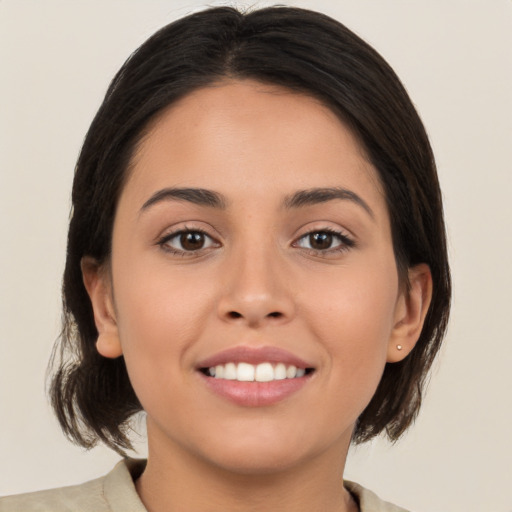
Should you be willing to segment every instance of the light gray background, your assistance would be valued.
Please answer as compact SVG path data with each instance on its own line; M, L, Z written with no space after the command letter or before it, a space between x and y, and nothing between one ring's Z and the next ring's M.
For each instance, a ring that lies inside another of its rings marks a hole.
M512 2L508 0L305 0L283 3L320 10L342 21L377 48L402 78L425 123L436 154L445 201L455 293L451 326L417 425L396 447L380 440L352 452L345 475L373 489L383 497L417 512L512 512L511 316L512 262L511 220L512 70ZM44 373L52 345L59 332L61 274L63 269L70 188L74 165L80 145L110 79L128 55L154 31L170 21L206 5L200 0L86 0L0 0L0 495L71 484L99 476L110 469L119 456L101 447L86 453L64 440L44 398Z

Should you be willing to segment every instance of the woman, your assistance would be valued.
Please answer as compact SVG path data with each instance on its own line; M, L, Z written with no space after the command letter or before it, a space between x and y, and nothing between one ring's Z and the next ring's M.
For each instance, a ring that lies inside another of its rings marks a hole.
M418 411L424 381L441 342L448 317L450 287L441 199L432 152L421 122L395 74L374 50L338 22L317 13L293 8L270 8L243 14L231 8L215 8L183 18L157 32L125 64L114 79L87 136L76 169L64 285L65 323L51 393L53 405L66 435L86 448L101 440L123 455L129 447L129 419L142 408L147 416L149 460L124 459L108 476L79 486L3 499L4 510L305 510L344 511L399 510L354 483L341 484L348 444L365 442L383 431L394 441L410 426Z

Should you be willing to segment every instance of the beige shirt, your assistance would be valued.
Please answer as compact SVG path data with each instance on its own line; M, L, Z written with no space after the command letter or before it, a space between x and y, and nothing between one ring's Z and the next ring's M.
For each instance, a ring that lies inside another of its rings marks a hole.
M106 476L78 485L11 496L0 498L0 512L147 512L135 489L134 480L138 478L144 469L146 460L132 459L126 459L119 462ZM372 492L354 483L346 481L345 486L353 495L359 504L361 512L408 512L403 509L381 500Z

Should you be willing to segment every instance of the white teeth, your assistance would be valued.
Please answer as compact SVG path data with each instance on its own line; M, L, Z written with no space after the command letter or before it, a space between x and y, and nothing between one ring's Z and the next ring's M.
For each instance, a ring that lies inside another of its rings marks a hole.
M253 365L246 363L239 363L237 367L237 381L254 381L255 372L255 368Z
M231 380L236 380L237 378L237 368L235 364L233 363L227 363L224 368L224 379Z
M261 382L269 382L275 380L280 380L304 377L306 373L305 368L298 368L293 365L286 365L282 363L277 363L274 367L271 362L266 362L255 365L241 362L237 364L233 362L229 362L224 365L218 365L208 369L208 374L213 377L218 379L235 380L245 382L250 382L254 381Z
M295 377L297 372L297 368L295 366L291 365L287 367L286 372L286 377L289 378L293 378Z
M283 363L279 363L275 366L274 371L274 379L277 380L282 380L286 379L286 367Z
M266 382L274 380L274 369L270 363L263 363L256 366L255 375L255 381L262 382Z

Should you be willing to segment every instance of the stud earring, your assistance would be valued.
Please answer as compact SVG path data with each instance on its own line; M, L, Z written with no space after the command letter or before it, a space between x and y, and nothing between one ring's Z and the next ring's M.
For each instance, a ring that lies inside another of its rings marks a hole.
M397 345L396 347L398 351L401 351L403 349L402 345Z

